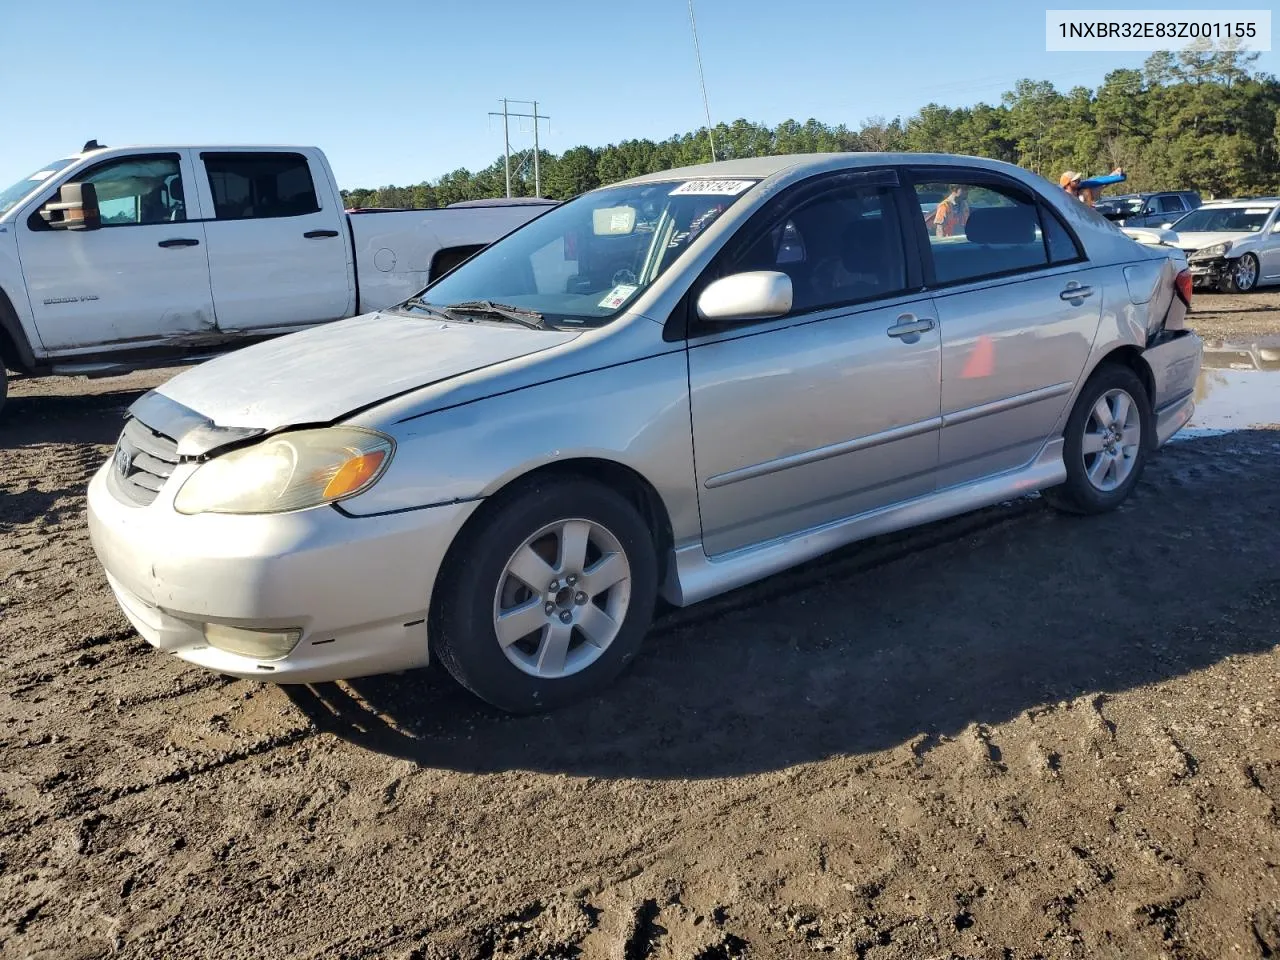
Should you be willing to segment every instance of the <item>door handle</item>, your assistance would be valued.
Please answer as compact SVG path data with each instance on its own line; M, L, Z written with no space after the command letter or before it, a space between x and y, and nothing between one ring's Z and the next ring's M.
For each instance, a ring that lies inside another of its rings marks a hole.
M158 242L158 246L164 248L170 248L191 247L199 244L199 240L192 238L176 238Z
M307 231L303 236L308 239L319 238L330 238L339 236L339 232L335 230L327 229Z
M922 333L932 331L935 326L934 320L929 318L917 318L911 314L904 314L898 318L896 324L886 329L887 336L903 339L907 342L914 342Z
M1082 300L1092 295L1093 291L1091 287L1074 284L1069 286L1060 293L1060 300L1069 301Z

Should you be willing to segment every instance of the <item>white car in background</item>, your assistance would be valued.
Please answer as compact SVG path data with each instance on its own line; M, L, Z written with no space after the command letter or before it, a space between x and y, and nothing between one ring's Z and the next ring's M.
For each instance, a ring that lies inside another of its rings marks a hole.
M1259 287L1280 282L1280 196L1251 199L1209 202L1181 218L1167 228L1172 235L1169 242L1185 252L1196 287L1215 287L1224 292L1249 292Z

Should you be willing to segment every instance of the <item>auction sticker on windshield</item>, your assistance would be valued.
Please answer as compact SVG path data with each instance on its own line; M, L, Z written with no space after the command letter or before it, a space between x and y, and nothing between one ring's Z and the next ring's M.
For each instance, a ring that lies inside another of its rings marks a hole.
M635 291L639 287L631 284L621 284L616 286L599 302L598 306L602 308L615 309L621 306Z
M701 195L736 196L753 186L758 181L750 180L696 180L685 182L671 191L670 195Z

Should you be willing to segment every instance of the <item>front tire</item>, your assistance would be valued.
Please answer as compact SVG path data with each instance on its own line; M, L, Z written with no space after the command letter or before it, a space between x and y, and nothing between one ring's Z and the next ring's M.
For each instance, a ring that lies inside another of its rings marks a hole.
M1251 253L1245 253L1238 259L1230 270L1224 284L1228 292L1239 293L1250 293L1256 289L1260 278L1260 265L1257 257Z
M441 662L457 681L488 703L510 713L529 713L554 708L596 693L609 684L635 657L652 620L657 591L658 561L652 534L638 510L620 494L590 481L549 476L530 483L497 500L451 553L442 583L434 641Z
M1100 367L1087 381L1068 420L1064 435L1064 456L1067 478L1064 484L1043 492L1050 503L1059 510L1079 514L1097 514L1112 511L1127 499L1141 476L1150 444L1148 435L1153 423L1150 401L1141 379L1129 367L1108 363Z

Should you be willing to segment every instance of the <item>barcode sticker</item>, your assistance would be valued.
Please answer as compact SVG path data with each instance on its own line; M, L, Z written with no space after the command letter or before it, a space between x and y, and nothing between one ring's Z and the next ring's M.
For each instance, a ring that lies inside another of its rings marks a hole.
M750 180L694 180L685 182L671 191L670 195L700 195L735 196L745 191L754 185L758 181Z

